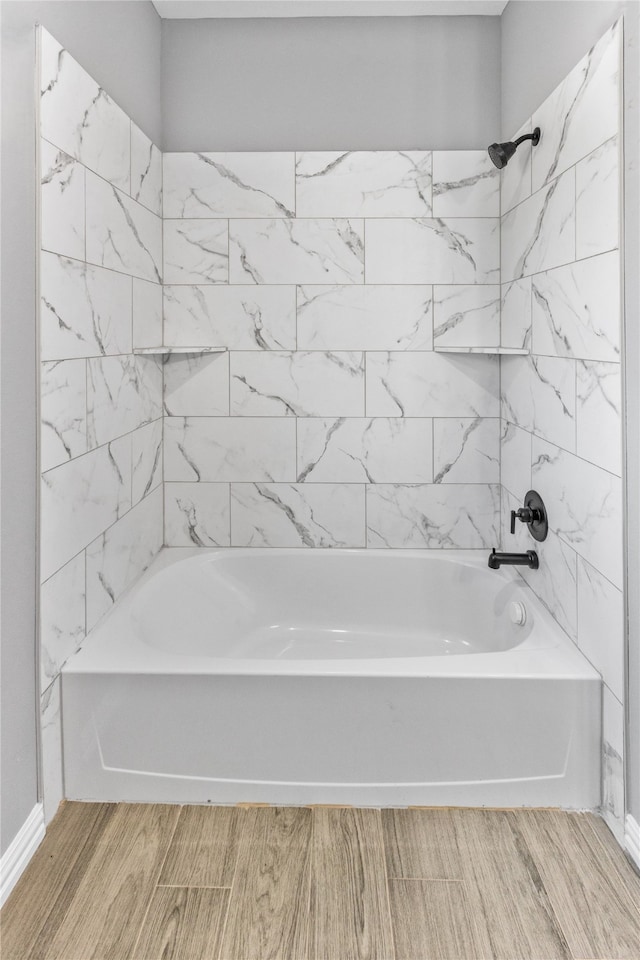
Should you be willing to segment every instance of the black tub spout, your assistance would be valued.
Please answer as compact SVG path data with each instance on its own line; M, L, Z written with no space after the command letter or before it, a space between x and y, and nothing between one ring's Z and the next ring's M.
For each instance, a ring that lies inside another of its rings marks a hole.
M501 565L525 565L532 569L539 569L539 559L536 551L530 550L525 553L507 553L497 552L494 547L488 559L488 566L492 569L499 569Z

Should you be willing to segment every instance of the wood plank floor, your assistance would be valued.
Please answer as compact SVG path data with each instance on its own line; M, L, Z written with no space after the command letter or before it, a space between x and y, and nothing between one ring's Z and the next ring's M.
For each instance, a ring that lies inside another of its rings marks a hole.
M1 960L640 960L640 882L602 821L591 815L545 810L494 811L463 809L362 810L351 808L196 807L64 803L0 915Z

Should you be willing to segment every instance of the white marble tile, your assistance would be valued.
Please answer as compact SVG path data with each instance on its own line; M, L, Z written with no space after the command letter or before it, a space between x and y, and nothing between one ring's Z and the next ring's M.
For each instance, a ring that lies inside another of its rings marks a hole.
M433 338L434 346L497 346L500 342L500 308L501 304L500 285L475 285L434 286L434 323Z
M45 361L104 355L130 353L132 348L131 293L131 280L128 276L43 252L40 261L40 309L41 359Z
M597 467L534 436L532 446L532 487L540 493L546 506L552 530L588 562L595 566L616 586L622 586L622 487L620 479Z
M42 788L45 824L49 824L55 815L60 803L64 799L62 757L62 739L60 681L59 676L40 697L40 734L42 773Z
M502 404L502 416L509 421L571 452L575 452L576 416L576 374L574 361L562 358L535 356L502 357L501 376Z
M158 419L135 430L132 435L132 504L136 504L163 482L163 419Z
M162 222L160 218L99 177L87 170L86 177L86 258L88 262L147 280L162 282Z
M622 472L622 423L621 370L620 364L585 361L577 361L577 426L576 451L579 456L620 476Z
M294 418L166 418L164 423L165 481L290 481L296 476L296 424Z
M619 700L624 700L624 653L625 649L624 626L624 599L622 591L616 588L594 568L579 557L577 563L578 643L581 650L602 676L605 683Z
M434 443L434 483L500 483L500 421L496 418L463 418L448 417L435 419L433 423Z
M532 192L531 170L532 152L535 148L531 146L531 141L524 141L509 161L507 166L500 171L501 187L501 211L503 215L530 196ZM534 132L530 118L514 135L511 139L515 142L520 136Z
M530 348L532 332L531 278L525 278L502 285L501 312L501 337L500 342L503 347Z
M433 151L433 217L500 217L500 181L499 172L490 159L486 150Z
M163 318L162 314L163 300L163 288L160 284L133 278L133 346L138 348L145 347L153 347L163 343Z
M302 349L337 350L432 350L432 285L356 285L328 286L305 285L297 287L297 325L298 347Z
M299 419L297 426L297 481L333 482L406 483L431 482L433 477L432 458L432 421L427 418L377 418L373 419L341 417L337 419Z
M534 274L575 260L575 170L571 169L507 213L502 219L501 242L501 266L503 282Z
M499 417L499 368L496 356L451 356L447 354L399 352L383 353L371 352L366 355L366 416L416 416Z
M254 416L341 416L356 417L364 415L364 354L360 352L338 352L334 353L304 352L280 353L271 351L255 352L232 352L230 359L230 402L232 415Z
M126 437L90 452L43 474L41 492L41 580L46 580L125 513L131 505L131 439Z
M603 689L603 777L602 816L618 841L622 845L624 838L625 801L624 774L624 707L605 685Z
M83 167L69 156L51 145L47 141L41 140L40 245L42 249L77 259L83 260L85 255L85 172Z
M166 283L202 284L227 283L229 276L228 222L224 220L208 220L187 219L183 220L165 220L163 224L164 248L164 279Z
M164 411L166 416L229 416L229 353L221 354L183 354L169 357L164 365Z
M230 492L228 483L209 483L185 482L165 484L165 545L174 547L191 546L207 547L230 546Z
M165 344L173 345L226 346L230 349L248 350L255 349L279 350L296 349L296 295L294 286L257 287L253 285L246 286L190 285L164 285Z
M169 218L261 217L291 217L295 215L295 154L291 152L191 153L169 153L164 153L164 217Z
M366 283L387 284L434 284L497 283L500 279L500 222L498 218L466 218L434 219L423 218L419 219L381 219L368 221L366 231Z
M503 485L501 489L501 509L500 520L501 546L503 550L510 552L524 552L530 549L536 549L537 542L533 540L525 524L516 521L514 533L512 535L510 527L511 511L523 506L524 495L516 497ZM527 483L525 493L531 485Z
M412 548L488 548L497 544L499 536L499 486L486 484L377 485L367 485L367 542L369 547Z
M619 253L612 252L537 275L532 280L533 351L538 354L575 357L592 360L620 361L620 268Z
M40 86L40 131L42 136L108 181L128 192L130 184L130 121L126 114L52 36L40 27L41 59Z
M614 137L576 165L576 258L585 258L617 248L621 245L620 228L620 187L618 138Z
M131 197L158 216L162 217L162 153L144 133L135 124L131 123Z
M86 362L80 358L75 360L49 362L41 365L40 393L41 407L41 471L45 471L86 452L87 447L86 428Z
M519 500L518 506L522 505L526 493L531 487L531 449L532 439L530 433L503 419L500 450L501 456L501 482L510 493Z
M86 551L87 629L92 629L101 618L107 613L122 594L147 568L163 545L163 500L162 489L158 488L88 546Z
M273 547L365 547L365 486L361 484L333 484L309 483L299 484L231 483L231 541L233 546Z
M85 636L85 554L81 552L42 585L40 596L40 689L43 693L59 673L61 668L66 661L79 647Z
M145 423L156 419L162 415L162 368L158 358L130 356L93 358L87 361L87 439L89 448L97 447L117 437L128 433Z
M544 542L536 542L530 535L525 525L519 524L525 531L526 543L521 549L537 551L539 559L539 570L532 570L526 567L519 568L523 577L567 634L575 641L577 633L577 596L576 573L577 553L551 531L547 538ZM510 544L505 549L513 549ZM517 503L518 508L523 503Z
M362 219L311 219L289 220L264 219L260 220L231 220L229 224L229 281L233 284L251 283L262 284L362 283L364 279L364 225Z
M350 152L304 152L296 154L296 208L298 217L352 217L431 216L431 153L426 151L354 151Z
M619 121L619 96L621 77L621 38L622 26L620 20L602 37L553 92L533 115L533 125L541 128L540 143L534 148L532 163L533 191L573 165L617 133Z

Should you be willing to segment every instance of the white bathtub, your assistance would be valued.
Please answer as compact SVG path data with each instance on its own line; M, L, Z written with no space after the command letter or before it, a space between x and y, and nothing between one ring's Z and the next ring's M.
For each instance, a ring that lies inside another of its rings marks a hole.
M594 809L600 801L600 678L512 570L490 571L484 552L460 551L165 549L142 579L91 634L62 672L65 793L69 799L194 802L345 803L360 805L536 805ZM526 609L525 625L512 623L513 603Z

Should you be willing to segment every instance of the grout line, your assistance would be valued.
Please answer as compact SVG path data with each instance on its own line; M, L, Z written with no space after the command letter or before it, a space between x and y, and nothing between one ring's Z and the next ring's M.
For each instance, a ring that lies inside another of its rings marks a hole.
M139 927L138 934L133 945L132 956L136 956L136 948L140 939L146 920L148 916L153 898L158 887L157 879L156 882L151 889L147 905ZM160 877L169 853L170 848L177 829L178 822L180 818L182 807L181 805L177 805L175 821L171 835L168 841L164 856L157 873L157 878Z

